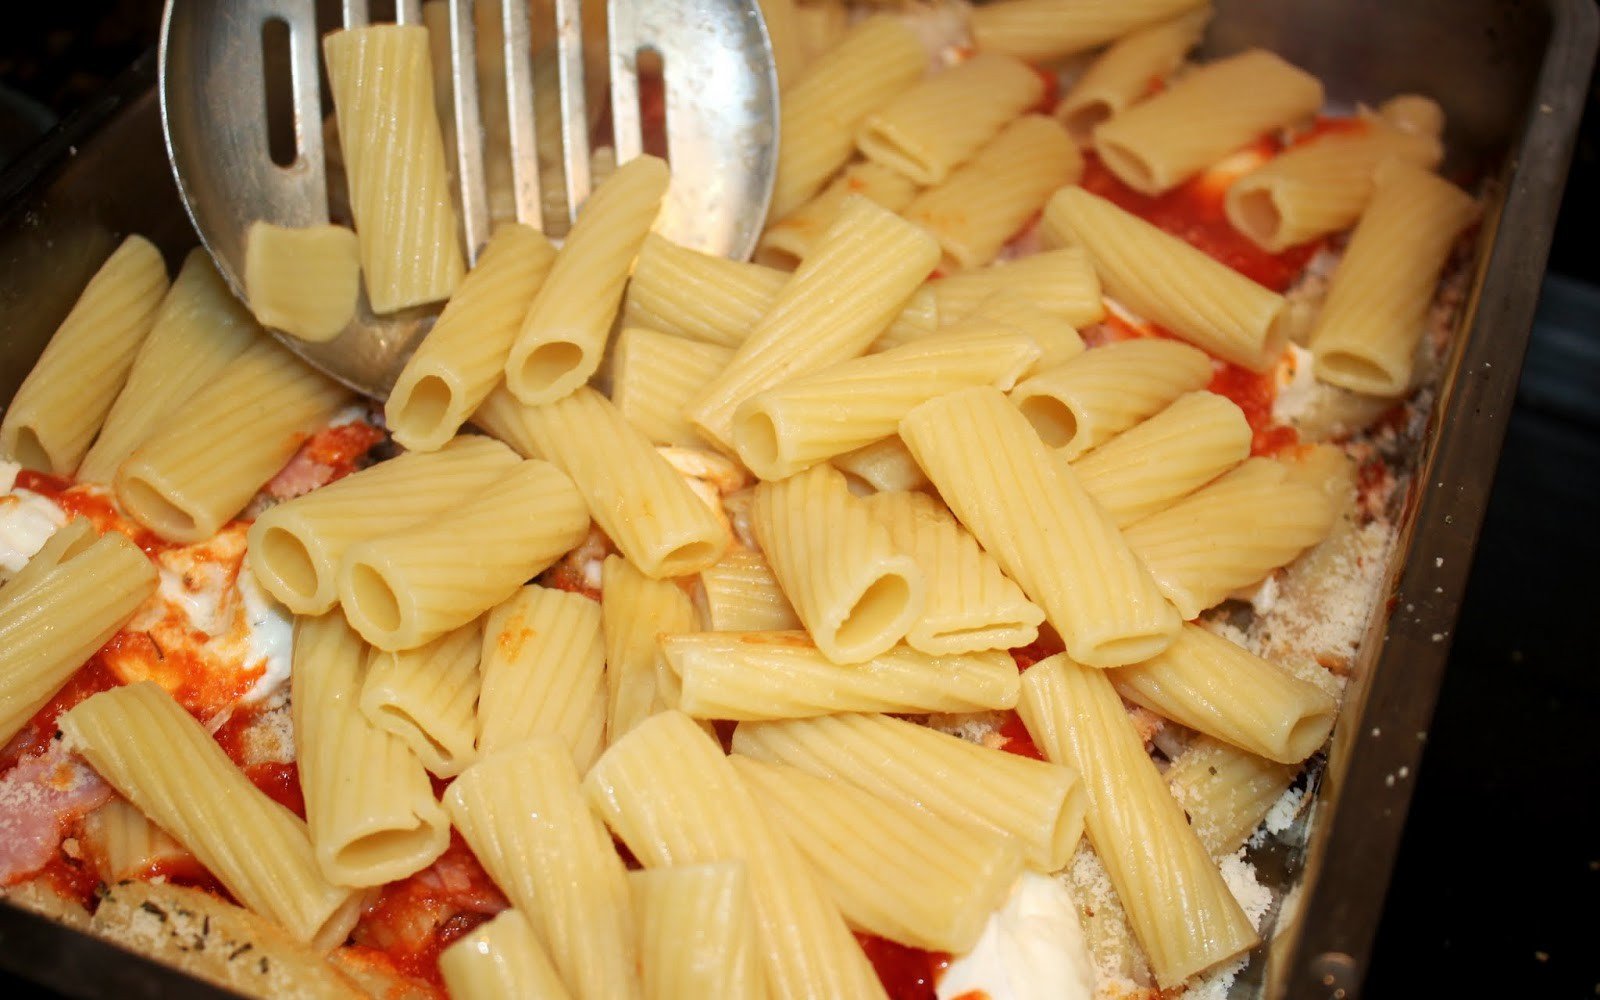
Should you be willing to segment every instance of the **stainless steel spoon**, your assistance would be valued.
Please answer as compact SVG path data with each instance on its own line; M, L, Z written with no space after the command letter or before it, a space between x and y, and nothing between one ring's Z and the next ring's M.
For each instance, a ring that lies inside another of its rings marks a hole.
M160 46L160 98L167 149L182 200L202 240L235 293L243 297L244 236L253 220L303 227L349 218L342 208L342 171L328 163L324 142L326 110L319 74L320 42L316 0L166 0ZM639 95L640 57L659 58L664 89L667 154L674 176L658 228L675 242L721 256L748 258L760 233L776 169L778 96L772 52L756 0L605 0L609 113L618 163L640 154L642 141ZM467 255L474 260L491 233L490 189L491 157L509 158L509 195L517 221L561 232L588 194L591 180L590 115L585 89L583 16L599 17L599 2L583 12L581 0L555 0L551 23L534 23L527 0L438 0L437 21L447 21L451 97L446 136L454 135L453 161ZM361 393L381 399L439 312L434 306L378 317L362 295L356 319L336 339L316 345L278 334L302 358ZM549 43L541 53L557 91L537 103L548 113L554 103L559 126L535 120L535 51L541 26ZM351 28L369 23L368 0L342 0L333 21ZM394 0L398 23L424 23L421 0ZM286 76L282 108L269 109L268 74L274 69ZM540 135L546 135L547 170L565 190L541 192ZM490 83L504 90L484 91L484 56L496 67ZM486 123L484 109L491 104L498 119ZM551 202L562 218L545 219Z

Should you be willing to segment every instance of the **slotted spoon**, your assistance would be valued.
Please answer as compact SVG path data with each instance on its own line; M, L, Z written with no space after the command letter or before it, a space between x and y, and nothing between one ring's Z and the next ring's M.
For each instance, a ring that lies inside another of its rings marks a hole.
M166 0L160 46L160 99L167 149L182 200L202 241L236 294L242 297L245 233L256 219L297 227L330 222L330 178L338 212L339 168L326 162L317 0ZM756 0L606 0L610 117L618 163L639 155L643 141L639 94L639 56L658 54L664 87L667 153L674 176L657 228L676 243L743 260L754 247L770 195L776 165L777 83L770 46ZM557 80L562 192L541 192L534 100L534 28L527 0L447 0L453 112L454 149L447 149L459 188L458 205L469 259L475 259L491 229L476 25L476 5L495 5L504 80L505 132L515 219L540 228L552 199L570 223L591 185L590 120L584 86L583 16L599 17L601 4L554 0L553 49ZM356 319L335 339L314 345L280 333L280 338L307 361L365 395L383 397L438 312L437 305L376 317L362 294ZM287 39L287 92L278 127L292 130L292 158L281 165L272 158L264 40L269 31ZM346 28L370 24L368 0L341 0L337 18ZM395 20L404 24L423 24L420 0L395 0Z

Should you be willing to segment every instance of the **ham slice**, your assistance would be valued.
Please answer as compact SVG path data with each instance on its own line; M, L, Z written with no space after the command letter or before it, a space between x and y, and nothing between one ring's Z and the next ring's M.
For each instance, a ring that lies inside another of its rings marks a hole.
M40 869L51 860L70 824L111 799L112 789L82 762L54 746L41 755L24 759L0 779L0 885L12 885Z

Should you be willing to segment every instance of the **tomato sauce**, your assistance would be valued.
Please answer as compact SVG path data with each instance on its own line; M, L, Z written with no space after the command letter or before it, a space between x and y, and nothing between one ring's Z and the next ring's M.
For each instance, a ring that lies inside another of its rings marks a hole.
M1270 456L1298 446L1300 442L1297 432L1293 428L1273 423L1272 412L1276 391L1275 376L1271 373L1257 373L1230 363L1222 363L1207 388L1212 392L1227 397L1241 408L1252 431L1251 455Z
M172 884L203 891L229 903L239 905L237 901L216 877L197 860L189 856L181 856L155 860L132 877L146 881L160 879Z
M329 482L333 482L359 469L367 453L386 438L384 432L363 421L359 420L324 429L311 437L303 447L310 459L333 470Z
M1004 721L995 732L1002 740L998 748L1006 752L1031 759L1044 761L1046 757L1034 742L1020 717L1013 711L1007 710Z
M303 795L300 787L297 764L292 762L270 761L252 761L249 746L249 734L259 718L256 712L240 708L214 734L214 738L227 755L245 774L253 784L270 798L289 809L304 820L306 814Z
M855 937L872 964L890 1000L935 1000L937 979L949 966L951 957L948 953L927 951L904 945L877 936L857 933Z
M112 530L124 534L149 556L154 557L176 546L140 525L123 517L118 511L108 494L84 489L75 489L71 480L31 470L23 469L16 476L16 486L49 499L65 512L69 519L78 516L86 517L100 535Z
M94 866L83 859L70 857L58 848L44 867L33 876L42 879L63 897L74 901L91 912L96 907L98 891L102 881Z
M58 720L60 716L92 695L119 686L118 678L97 654L69 678L65 686L42 708L30 718L0 753L0 772L7 771L24 758L42 753L54 739L58 731Z
M1087 154L1081 186L1186 242L1247 277L1275 291L1282 292L1292 284L1321 244L1315 241L1275 254L1264 251L1232 227L1226 218L1223 203L1227 188L1215 175L1203 174L1159 196L1144 195L1123 183L1093 153ZM1257 146L1265 159L1277 151L1277 143L1264 139Z

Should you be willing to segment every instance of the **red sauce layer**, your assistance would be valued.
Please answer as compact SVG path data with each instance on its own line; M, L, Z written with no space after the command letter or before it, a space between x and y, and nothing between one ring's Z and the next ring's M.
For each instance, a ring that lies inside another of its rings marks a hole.
M119 685L118 679L97 654L73 674L58 693L30 718L0 753L0 773L9 770L24 758L43 752L53 740L58 730L58 720L60 716L91 696Z
M1006 710L1005 720L996 731L998 736L1004 741L998 747L1003 751L1035 760L1045 760L1044 755L1034 742L1020 717L1014 711Z
M890 1000L935 1000L937 979L948 968L951 956L946 953L925 951L872 935L857 933L857 940L871 962Z
M177 546L134 522L121 516L108 495L83 489L73 489L73 482L65 478L25 469L19 472L16 478L16 486L50 499L70 517L81 516L87 518L101 535L109 531L117 531L124 534L148 555L153 557Z
M1231 363L1222 363L1207 388L1212 392L1227 397L1241 408L1252 431L1251 455L1270 456L1299 445L1299 436L1293 428L1273 423L1272 411L1277 389L1273 373L1257 373Z

